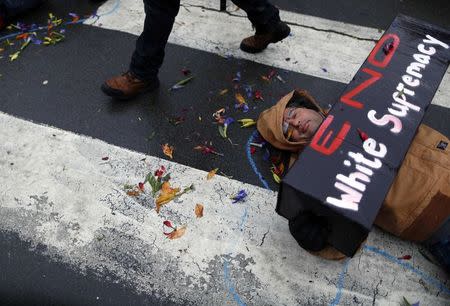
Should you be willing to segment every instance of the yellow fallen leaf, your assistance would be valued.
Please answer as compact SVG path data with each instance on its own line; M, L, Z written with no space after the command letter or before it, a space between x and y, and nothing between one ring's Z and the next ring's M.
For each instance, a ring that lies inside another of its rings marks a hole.
M172 200L173 200L180 190L180 188L174 188L170 187L170 183L168 182L164 182L161 187L161 192L155 202L156 204L156 212L159 213L160 207L165 204L166 204Z
M162 146L163 152L164 154L172 159L173 159L173 154L174 148L173 146L169 146L169 144L167 143L163 145Z
M162 184L161 189L161 193L170 193L177 192L181 189L179 188L173 188L170 186L170 182L166 181Z
M275 182L279 184L281 183L281 179L278 175L273 172L272 171L273 178Z
M11 62L15 60L19 57L20 51L18 51L14 53L10 55L9 54L10 60Z
M240 93L236 93L235 97L239 104L245 104L246 102L244 98Z
M161 207L169 202L174 199L175 195L176 194L163 194L165 195L160 195L156 201L156 212L159 213Z
M203 209L204 209L203 205L199 204L196 204L195 209L195 214L197 218L199 218L203 217Z
M172 233L167 234L167 238L173 240L173 239L177 239L181 237L185 234L186 230L186 226L184 226L179 228L178 228L171 232Z
M207 174L207 180L209 180L213 178L216 174L219 168L216 168L212 170Z

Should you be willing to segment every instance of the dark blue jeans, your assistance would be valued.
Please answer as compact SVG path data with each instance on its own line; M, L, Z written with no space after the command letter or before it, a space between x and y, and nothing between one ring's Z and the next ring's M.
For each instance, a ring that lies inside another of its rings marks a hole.
M163 62L165 52L165 48L167 41L180 7L180 0L144 0L145 10L146 15L143 31L137 40L136 47L131 59L130 70L135 76L142 80L150 80L156 77ZM271 4L266 0L231 0L238 6L246 12L249 20L254 25L256 29L264 30L280 20L278 9Z
M429 250L433 255L438 262L447 272L450 276L450 240L444 240L437 242L429 246L428 247Z
M450 276L450 218L448 218L432 236L424 243L428 248L428 250L432 253L435 258L446 270Z

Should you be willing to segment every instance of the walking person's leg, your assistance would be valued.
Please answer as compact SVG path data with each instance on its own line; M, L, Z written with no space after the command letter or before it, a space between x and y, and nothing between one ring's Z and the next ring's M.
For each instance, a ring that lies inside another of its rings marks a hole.
M242 41L240 46L241 50L251 53L257 53L263 51L269 44L278 42L287 37L290 33L290 29L287 24L281 21L279 15L279 10L272 4L266 0L232 0L233 3L242 9L247 13L248 18L254 27L256 31L255 35L246 38Z
M108 95L117 98L131 98L145 91L149 91L159 87L159 81L157 77L158 72L163 62L166 44L180 6L180 0L166 0L162 1L156 0L144 0L146 18L145 19L144 28L136 43L136 47L131 60L129 71L120 76L114 77L106 81L102 86L102 90Z

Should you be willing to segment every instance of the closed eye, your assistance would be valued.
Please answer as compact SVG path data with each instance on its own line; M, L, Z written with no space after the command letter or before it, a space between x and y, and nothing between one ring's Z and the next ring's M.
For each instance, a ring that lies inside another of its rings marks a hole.
M293 108L291 108L288 113L287 118L290 119L291 119L292 113L293 113L295 109Z

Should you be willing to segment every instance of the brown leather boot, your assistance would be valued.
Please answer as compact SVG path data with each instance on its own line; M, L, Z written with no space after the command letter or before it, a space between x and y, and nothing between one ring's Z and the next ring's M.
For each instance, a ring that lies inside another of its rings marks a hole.
M245 52L252 53L258 53L264 50L270 43L274 43L278 42L287 37L290 33L290 28L285 22L279 21L274 28L268 31L262 31L257 29L255 35L243 39L240 45L240 49Z
M160 84L157 77L149 81L143 81L135 77L132 73L128 71L119 76L114 77L107 80L102 84L101 88L103 92L107 95L117 99L125 100L130 99L144 92L152 91L158 88Z

